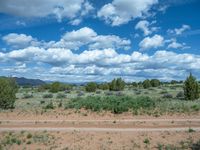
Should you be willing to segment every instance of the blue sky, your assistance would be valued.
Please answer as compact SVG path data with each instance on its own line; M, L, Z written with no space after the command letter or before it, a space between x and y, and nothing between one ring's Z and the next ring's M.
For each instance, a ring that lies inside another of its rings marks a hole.
M199 47L200 39L200 14L199 16L200 1L196 0L104 0L100 1L94 0L58 0L37 0L33 1L29 0L0 0L0 75L33 78L38 78L46 80L69 82L108 81L116 77L121 77L128 81L136 81L143 80L147 78L157 78L161 80L184 80L190 71L200 80L200 51Z

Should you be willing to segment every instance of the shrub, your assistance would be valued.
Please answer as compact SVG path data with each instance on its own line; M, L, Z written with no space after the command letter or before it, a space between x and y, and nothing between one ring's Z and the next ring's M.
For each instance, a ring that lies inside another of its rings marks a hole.
M0 108L5 109L13 108L14 106L15 101L16 97L17 89L17 85L14 79L8 78L0 78Z
M27 134L27 139L28 139L32 138L32 134L30 133Z
M135 93L136 95L140 95L141 93L141 91L136 91Z
M109 91L108 92L104 92L106 96L107 95L108 96L113 95L113 92Z
M83 96L85 95L83 91L79 91L77 95L78 97Z
M40 85L38 88L38 92L43 92L49 89L50 89L50 84L43 84L45 85Z
M184 99L184 93L185 92L181 91L177 93L176 98L180 99Z
M103 83L99 85L98 84L98 88L102 90L108 90L109 88L109 84L107 83Z
M150 141L147 137L143 142L146 144L150 144Z
M101 91L96 91L96 94L101 94Z
M124 96L124 94L123 93L119 91L120 92L118 92L114 95L119 96Z
M125 82L120 78L116 78L118 79L113 79L111 83L109 85L109 89L112 91L120 91L124 89L125 85Z
M134 87L138 87L138 86L137 82L132 82L132 86Z
M58 93L56 92L60 91L61 84L59 82L55 82L51 84L50 88L50 92L54 93Z
M164 93L163 98L173 98L173 95L169 94L165 94Z
M61 98L66 98L66 95L62 93L58 93L56 97L56 98L63 99Z
M61 100L58 104L58 106L59 108L63 106L63 104Z
M191 149L194 150L199 150L200 148L200 140L198 141L197 142L192 144Z
M88 96L90 97L82 98L76 98L69 101L66 107L67 108L74 108L79 109L83 108L93 110L91 111L96 111L105 110L110 111L113 113L118 114L124 112L129 111L129 109L133 110L137 110L142 108L145 109L145 108L148 109L153 108L155 105L155 103L151 98L147 97L139 97L135 98L127 96L120 96L122 97L114 96L108 96L104 97L96 96Z
M169 92L164 90L159 93L161 94L169 94L167 93Z
M31 94L25 93L24 95L23 93L23 98L26 99L33 98L33 95Z
M186 81L184 83L184 89L183 87L184 91L184 94L186 99L189 100L194 100L199 98L199 89L198 82L197 82L195 77L190 73L189 77L187 77Z
M48 103L45 107L45 109L54 109L53 102L52 101Z
M152 79L150 82L150 83L152 87L156 87L160 86L160 81L157 79Z
M45 94L44 93L43 98L53 98L53 94L49 93Z
M65 90L65 94L66 93L68 94L72 92L69 90Z
M142 84L143 86L143 88L147 89L148 88L152 87L151 86L150 80L146 79L147 80L144 80Z
M86 91L89 92L95 92L97 88L97 84L94 82L90 82L86 84L88 85L85 86Z
M40 101L40 104L44 104L46 102L44 101Z

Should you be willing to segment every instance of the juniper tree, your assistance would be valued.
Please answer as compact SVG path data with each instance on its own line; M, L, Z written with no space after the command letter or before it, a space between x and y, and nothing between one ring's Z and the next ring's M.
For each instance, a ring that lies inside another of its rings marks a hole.
M109 89L112 91L118 91L123 90L125 86L125 82L120 78L116 78L118 79L113 79L111 83L109 85Z
M147 80L144 80L142 84L145 89L150 88L151 87L151 83L149 79L145 79Z
M90 82L86 84L88 85L85 86L86 91L89 92L95 92L97 88L97 84L94 82Z
M183 86L184 90L184 93L185 99L190 100L194 100L199 98L199 87L198 82L197 82L195 77L190 73L190 74L187 78L184 83L184 88Z
M14 79L12 78L0 78L0 108L5 109L9 109L14 107L15 99L16 99L17 85Z

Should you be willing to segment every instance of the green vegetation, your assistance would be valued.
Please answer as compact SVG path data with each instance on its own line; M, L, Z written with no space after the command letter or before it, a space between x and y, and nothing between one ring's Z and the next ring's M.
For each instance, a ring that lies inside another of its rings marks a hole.
M113 81L109 83L97 83L91 82L85 85L74 85L62 84L58 82L50 84L43 85L39 87L25 87L27 88L20 87L16 96L15 108L22 110L32 110L37 113L41 111L42 113L47 111L47 109L52 109L56 108L62 109L64 105L67 108L74 108L78 109L82 108L89 109L93 111L102 111L100 110L110 111L113 113L122 113L128 111L132 112L134 115L143 114L153 115L157 116L161 115L165 113L187 113L196 112L200 111L200 99L193 101L189 101L185 98L185 94L182 87L186 88L191 86L183 86L188 82L186 81L184 85L183 82L177 81L173 81L173 85L171 82L161 82L156 79L146 80L143 82L126 83L120 78L112 80ZM54 92L58 91L60 92L54 93L49 93L52 88L57 90L53 90ZM192 83L197 80L188 80ZM10 102L9 101L6 97L6 102ZM189 85L194 85L192 84L186 84ZM4 105L6 103L1 103ZM191 92L191 90L187 90Z
M46 109L54 109L54 106L52 101L51 101L43 108Z
M56 93L62 89L60 88L62 88L60 83L59 82L55 82L51 84L50 88L50 92L55 93Z
M189 128L188 131L190 133L195 132L195 130L191 128Z
M101 83L103 84L99 84L98 87L99 89L104 90L108 90L109 88L109 84L107 83Z
M150 82L150 83L152 87L156 87L160 86L161 83L160 82L158 79L152 79Z
M0 78L0 108L5 109L9 109L14 107L15 100L16 98L17 86L15 80L10 78Z
M33 95L28 93L24 93L23 96L24 100L25 99L33 98Z
M142 84L145 89L147 89L151 87L151 83L150 80L146 79L147 80L144 80Z
M56 140L54 136L47 133L48 132L37 133L37 132L32 134L28 132L20 132L22 133L16 132L5 132L4 134L3 132L0 142L0 150L14 149L23 149L23 148L27 143L27 145L34 144L38 145L39 144L46 145L44 146L50 145L52 146Z
M125 84L125 82L120 78L116 78L118 79L113 79L111 83L109 85L109 89L112 91L119 91L124 90Z
M44 93L43 98L53 98L53 94L49 93L45 94Z
M199 150L200 148L200 140L196 142L192 141L194 140L188 139L187 141L183 141L179 142L180 143L176 145L166 144L167 145L163 144L158 144L157 149L160 150L184 150L188 149L195 150Z
M194 100L199 98L199 87L198 82L197 82L195 77L190 73L189 78L188 76L184 84L184 94L186 99L189 100Z
M40 92L44 92L44 91L48 90L52 93L56 93L60 91L71 90L72 89L72 85L60 83L61 82L52 82L54 83L42 85L38 87L38 91Z
M86 91L89 92L95 92L97 88L97 84L94 82L90 82L86 84L88 85L85 86Z
M63 93L58 93L56 97L56 98L61 99L66 98L66 95Z
M150 141L147 137L143 142L146 144L150 144Z
M66 108L74 108L79 109L83 108L92 110L93 111L98 111L105 110L110 111L113 113L117 114L131 110L135 110L134 111L141 109L152 109L155 105L155 103L151 98L147 97L137 97L135 98L127 96L120 97L116 96L108 96L104 97L96 96L88 96L90 97L82 98L77 98L73 99L67 104Z

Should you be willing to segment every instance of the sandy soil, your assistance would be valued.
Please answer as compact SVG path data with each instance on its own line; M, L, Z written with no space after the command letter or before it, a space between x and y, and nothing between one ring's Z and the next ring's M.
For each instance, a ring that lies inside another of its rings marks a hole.
M181 149L191 149L186 146L200 139L200 114L175 114L171 115L167 114L158 117L142 115L138 116L133 116L132 114L128 113L116 115L106 112L100 113L93 113L88 111L82 110L76 114L73 110L54 110L43 113L39 112L25 111L14 110L13 112L0 112L0 140L3 141L10 133L14 133L9 137L14 137L13 134L24 142L19 145L15 144L7 145L4 148L9 150L22 149L34 150L39 148L42 149L50 149L95 150L113 150L148 149L158 149L158 146L169 145L177 146ZM47 140L38 142L34 138L28 139L21 134L30 133L33 135L37 134L42 135L49 134L45 137L48 139ZM194 130L189 132L189 128ZM32 141L28 145L27 141ZM50 137L50 140L46 137Z
M112 119L114 120L121 119L119 120L126 119L159 119L157 118L164 119L178 119L176 118L183 119L191 119L191 118L195 119L200 119L200 112L198 112L187 114L183 113L177 114L170 114L170 113L159 115L161 116L139 115L134 115L130 112L128 112L121 114L113 114L109 112L101 112L97 113L85 110L80 110L78 111L74 110L56 109L45 112L42 110L16 110L16 109L11 112L11 111L0 112L0 120L48 120L108 120Z
M151 150L158 149L158 145L169 145L178 146L180 150L189 149L187 146L190 143L196 142L200 137L199 132L190 133L183 131L179 131L147 132L92 132L94 131L86 132L75 131L71 132L48 132L48 137L53 137L47 142L33 142L33 140L24 138L25 142L20 145L14 144L6 147L10 150L22 149L24 148L28 150L45 149L68 150L66 149L73 150L128 150L137 150L144 149ZM28 132L34 135L34 134L38 134L42 135L46 133L41 131L39 132ZM5 132L0 134L0 139L2 139L5 135L9 134ZM26 144L27 141L32 141L31 144ZM20 135L20 132L16 132L14 133Z

